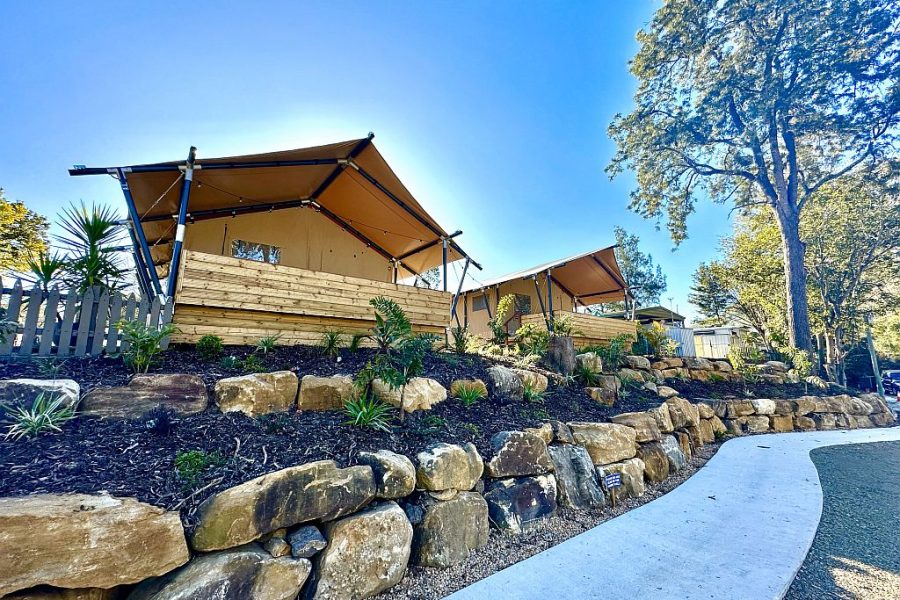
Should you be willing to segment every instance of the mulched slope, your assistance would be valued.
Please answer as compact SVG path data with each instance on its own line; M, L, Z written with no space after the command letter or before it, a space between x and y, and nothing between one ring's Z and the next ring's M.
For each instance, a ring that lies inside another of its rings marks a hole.
M424 414L408 416L405 424L395 423L391 433L353 427L345 424L346 417L340 412L295 412L251 418L238 413L222 414L213 406L203 413L177 420L172 431L162 434L151 431L145 421L126 422L79 418L65 425L63 434L45 435L23 442L0 441L0 496L47 492L96 492L104 490L114 495L129 496L164 508L181 510L186 526L194 524L197 505L214 493L274 470L321 459L332 459L344 466L353 464L359 451L387 449L413 457L432 442L474 443L485 457L490 455L490 438L497 432L535 426L550 419L565 421L604 421L616 413L645 410L659 404L661 400L644 390L632 390L611 409L597 404L577 385L550 388L543 402L502 405L491 398L468 408L452 398ZM369 350L343 351L340 363L324 358L316 347L281 347L262 359L267 370L292 369L300 375L354 374L372 357ZM125 385L131 373L116 358L65 360L55 376L76 379L85 391L98 385ZM484 357L432 354L426 358L424 376L434 378L447 388L455 378L487 378L486 371L493 361ZM202 361L191 348L177 347L166 352L152 371L160 373L193 373L201 375L210 387L220 378L240 374L221 369L218 361ZM177 453L192 450L217 452L226 459L223 465L205 470L194 487L186 487L176 474L174 463ZM690 397L715 397L730 390L727 383L669 382ZM0 378L48 376L35 362L0 363ZM229 347L225 353L242 357L254 351L247 347ZM737 384L733 395L743 395L743 387ZM778 397L758 392L757 397Z
M745 386L742 382L720 381L713 381L705 382L693 380L669 379L665 384L677 390L683 397L698 401L703 398L715 400L730 397L745 397ZM812 396L829 395L833 392L824 392L818 388L801 383L797 384L773 384L762 381L749 385L747 389L752 397L773 399L794 398L807 395Z

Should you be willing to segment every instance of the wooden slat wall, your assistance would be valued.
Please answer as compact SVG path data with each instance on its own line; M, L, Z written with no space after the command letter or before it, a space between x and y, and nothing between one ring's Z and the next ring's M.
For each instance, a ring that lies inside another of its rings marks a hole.
M281 344L314 344L320 342L324 332L334 330L349 334L366 332L374 323L374 313L369 301L376 296L391 298L403 308L416 330L441 334L450 326L450 310L452 295L448 293L345 276L191 251L186 251L183 256L176 293L173 321L180 331L172 337L174 342L195 342L205 334L220 336L226 344L253 344L263 337L277 334Z
M580 334L573 336L576 349L591 345L604 344L618 335L625 334L636 335L636 327L634 322L625 320L604 318L586 314L561 311L555 311L554 315L558 318L565 318L569 319L573 327ZM522 316L522 324L532 323L541 327L545 326L543 315L539 313Z

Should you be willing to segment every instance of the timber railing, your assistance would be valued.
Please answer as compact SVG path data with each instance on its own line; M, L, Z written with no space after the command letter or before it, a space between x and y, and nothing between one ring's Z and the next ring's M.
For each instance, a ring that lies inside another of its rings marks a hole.
M636 336L636 327L633 321L605 318L587 314L564 311L553 311L556 318L568 319L575 332L572 336L576 348L592 345L602 345L607 343L616 336L623 334ZM545 318L542 313L522 315L522 326L531 323L541 328L546 328Z
M36 286L27 289L21 280L16 280L12 287L3 287L0 305L7 311L4 320L15 323L15 330L11 327L0 343L0 357L79 357L118 353L128 349L128 344L117 327L120 321L138 321L147 326L158 328L171 321L173 304L158 296L151 302L144 298L92 288L82 293L62 291L56 286L48 291ZM162 348L168 347L169 339L163 339Z

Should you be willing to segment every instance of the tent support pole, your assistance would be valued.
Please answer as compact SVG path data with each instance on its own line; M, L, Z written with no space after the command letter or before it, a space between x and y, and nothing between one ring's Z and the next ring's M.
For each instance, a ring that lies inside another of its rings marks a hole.
M550 332L551 330L550 323L548 319L546 310L541 291L538 284L536 276L532 276L532 280L534 284L541 311L543 318L544 316L545 324Z
M186 219L193 176L196 147L191 146L188 154L181 193L178 217L171 261L168 277L167 294L168 298L173 298L177 282L183 244L185 235Z
M124 169L119 166L116 171L134 229L144 261L153 290L156 295L161 295L162 291L158 276L153 265L152 255L143 230L134 200L127 182Z
M135 265L138 282L142 295L148 296L150 292L150 284L148 278L147 271L141 255L139 251L139 244L135 235L133 228L129 222L125 222L124 225L128 232L132 242L132 252Z
M494 319L490 308L488 294L487 295L487 290L483 290L482 292L482 296L484 300L486 309L490 320Z
M551 333L553 333L553 321L554 317L553 312L552 285L553 279L551 275L551 270L547 268L546 274L547 286L548 308L549 315L548 328Z
M461 324L457 314L457 307L459 299L468 268L471 261L467 256L466 262L465 262L459 284L451 306L451 316L455 318L458 326Z
M448 283L447 279L448 271L448 241L445 237L442 240L442 263L443 271L442 275L443 283L443 291L446 292L448 291Z

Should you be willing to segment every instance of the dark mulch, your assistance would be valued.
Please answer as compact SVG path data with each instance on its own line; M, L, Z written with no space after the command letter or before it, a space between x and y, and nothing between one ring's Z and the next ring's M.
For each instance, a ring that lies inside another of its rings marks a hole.
M797 384L773 384L765 382L758 382L746 386L742 382L722 381L711 381L707 382L683 379L669 379L665 384L675 389L683 396L697 401L702 398L717 399L732 397L748 397L773 399L794 398L806 395L814 396L825 395L830 395L834 393L801 383Z

